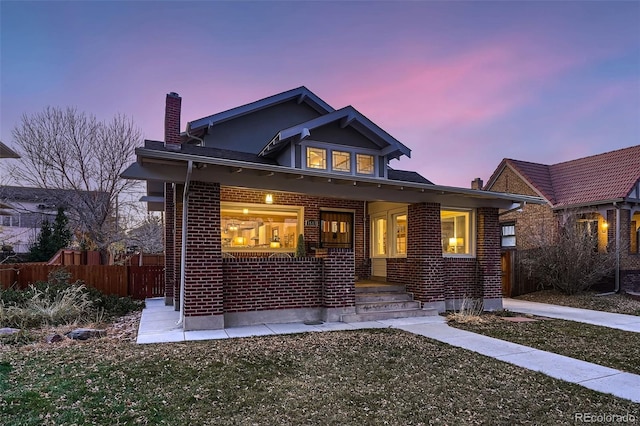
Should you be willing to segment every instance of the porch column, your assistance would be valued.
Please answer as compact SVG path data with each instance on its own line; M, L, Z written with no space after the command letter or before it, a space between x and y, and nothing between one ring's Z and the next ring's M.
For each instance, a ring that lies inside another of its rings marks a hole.
M165 305L173 305L174 301L175 271L175 249L174 245L175 229L175 206L174 189L172 183L165 183L164 187L165 209L164 249L165 253L165 287L164 291Z
M415 300L422 302L423 307L436 309L440 312L445 311L444 274L444 266L442 252L441 236L440 203L421 203L408 205L407 231L407 270L409 275L407 279L407 291L413 293Z
M184 184L176 184L174 190L174 221L175 225L174 230L173 244L174 248L173 253L173 277L174 289L173 293L174 309L179 312L180 308L180 294L181 260L182 223L183 221L183 196Z
M324 315L323 320L331 322L340 321L342 315L355 313L355 258L353 250L349 249L330 248L323 260L324 264L324 280L322 286L322 300L324 311Z
M502 309L502 294L500 244L500 228L498 212L498 208L478 208L477 213L477 259L480 270L480 276L483 298L484 309L489 311Z
M187 217L187 246L185 264L184 313L183 330L224 329L223 302L223 279L221 246L220 203L220 185L216 183L208 183L195 181L190 183L188 196Z

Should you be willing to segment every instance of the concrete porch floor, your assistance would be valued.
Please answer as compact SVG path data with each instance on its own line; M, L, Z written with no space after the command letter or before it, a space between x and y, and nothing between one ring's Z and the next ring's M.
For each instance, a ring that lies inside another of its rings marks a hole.
M209 340L268 335L377 328L395 328L423 336L478 353L559 379L578 384L590 389L640 403L640 375L633 374L556 354L454 328L448 326L444 317L440 316L417 317L353 323L344 323L340 322L311 325L301 323L267 324L227 328L222 330L184 331L176 325L179 315L172 306L165 306L163 297L146 300L146 307L143 311L136 343L141 344Z

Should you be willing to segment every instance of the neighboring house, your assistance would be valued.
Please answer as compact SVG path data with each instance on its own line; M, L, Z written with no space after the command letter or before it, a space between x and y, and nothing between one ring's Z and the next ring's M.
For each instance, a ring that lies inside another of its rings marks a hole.
M11 246L14 252L20 254L28 252L31 245L35 240L41 228L41 223L46 219L53 223L59 204L53 190L37 188L8 186L0 186L0 243L4 246Z
M0 142L0 159L5 158L17 159L21 157L14 151L6 145L4 143Z
M616 252L617 263L614 290L640 291L640 145L605 153L551 165L547 165L510 159L503 159L485 186L485 190L539 196L546 200L546 205L527 205L519 209L503 212L500 216L503 265L505 269L503 288L505 295L510 295L515 281L514 270L514 250L531 248L540 242L551 241L565 215L578 215L578 221L584 226L585 232L598 233L598 251L611 250Z
M351 106L336 110L306 88L302 87L187 123L185 133L180 133L181 98L173 92L166 97L165 142L145 141L145 146L137 149L137 161L123 173L124 177L148 181L148 196L143 198L151 209L165 209L166 276L165 301L180 310L183 329L215 329L233 325L310 320L351 321L373 318L423 315L428 310L441 312L459 305L464 296L482 299L487 310L502 307L498 211L525 202L543 202L539 198L435 185L417 173L389 168L389 161L411 155L409 149ZM375 303L362 294L382 288L361 282L371 278L397 286L381 287L389 291L404 287L412 301ZM293 258L299 233L304 236L308 258Z
M42 222L46 219L53 223L59 207L63 208L69 217L72 230L79 232L84 228L72 211L80 211L82 204L81 199L86 195L92 198L94 193L83 192L79 195L77 191L70 190L9 186L0 186L0 243L4 246L11 246L14 252L20 254L28 252L31 245L36 239L40 231ZM69 206L74 206L73 210Z

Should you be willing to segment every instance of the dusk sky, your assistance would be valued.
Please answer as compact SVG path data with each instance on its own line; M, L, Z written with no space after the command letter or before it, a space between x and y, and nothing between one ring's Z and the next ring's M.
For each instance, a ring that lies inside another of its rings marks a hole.
M183 97L182 130L187 122L303 85L337 109L350 104L412 150L412 158L392 163L393 167L417 171L437 184L468 187L475 176L487 180L503 157L549 164L640 144L640 1L566 2L177 2L25 2L1 1L0 141L14 147L11 132L23 113L33 114L48 106L75 106L104 120L119 112L131 116L149 139L162 140L165 93L176 92Z

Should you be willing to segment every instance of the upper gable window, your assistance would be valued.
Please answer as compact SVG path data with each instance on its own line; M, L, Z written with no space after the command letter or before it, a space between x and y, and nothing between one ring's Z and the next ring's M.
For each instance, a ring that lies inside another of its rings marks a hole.
M341 172L345 172L349 173L351 170L351 153L343 151L332 151L332 170Z
M319 169L326 170L327 166L326 159L327 161L327 151L326 149L311 147L307 147L307 159L306 163L308 168L315 169Z
M356 164L357 168L356 169L357 173L362 174L366 174L370 175L374 174L374 156L366 154L356 154Z

